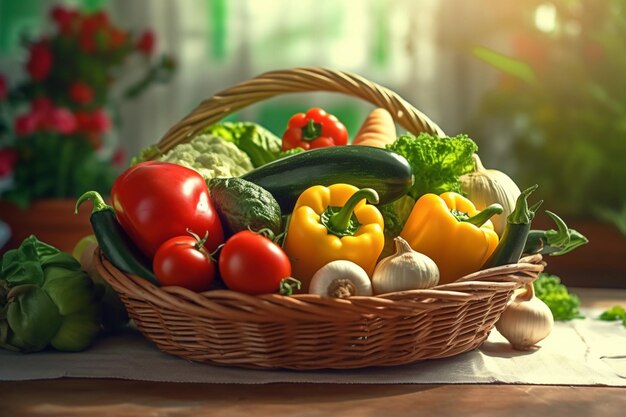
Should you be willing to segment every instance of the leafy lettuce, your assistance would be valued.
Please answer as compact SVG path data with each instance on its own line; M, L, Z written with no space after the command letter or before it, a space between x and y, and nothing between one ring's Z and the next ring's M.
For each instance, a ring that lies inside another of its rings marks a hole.
M271 132L260 125L250 122L224 122L212 125L203 130L202 134L210 134L216 136L233 143L248 155L252 163L255 168L273 161L277 159L281 156L281 150L282 140Z
M414 176L414 183L408 194L416 200L423 195L429 193L439 194L450 191L461 193L460 176L473 171L474 167L472 156L478 148L475 142L466 135L460 135L453 137L438 137L423 132L419 136L403 135L386 148L405 157L411 165Z

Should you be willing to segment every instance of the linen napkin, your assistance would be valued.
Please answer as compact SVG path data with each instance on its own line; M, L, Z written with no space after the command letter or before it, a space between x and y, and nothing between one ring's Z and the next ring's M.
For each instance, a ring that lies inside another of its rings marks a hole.
M0 380L8 381L15 380L50 379L65 377L102 378L173 382L256 384L284 382L293 383L368 384L447 384L500 383L514 384L626 386L626 328L619 322L605 322L598 320L599 310L582 310L587 318L564 322L557 322L550 336L538 344L538 349L526 352L513 350L507 341L494 329L485 343L479 349L449 358L424 361L407 366L375 367L352 370L326 370L304 371L276 370L254 370L194 363L159 351L152 342L146 339L135 329L130 326L119 334L101 338L89 350L78 353L65 353L49 350L37 353L23 354L0 350Z

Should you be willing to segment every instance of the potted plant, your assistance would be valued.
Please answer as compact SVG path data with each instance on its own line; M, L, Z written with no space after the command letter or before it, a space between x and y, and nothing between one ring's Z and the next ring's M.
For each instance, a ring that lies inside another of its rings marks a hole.
M564 259L548 258L548 270L563 275L563 279L576 285L591 286L620 286L622 269L617 263L626 253L626 168L626 91L623 81L626 65L623 52L626 45L626 4L621 0L598 2L583 0L556 0L549 3L538 1L519 3L516 18L507 20L502 30L509 40L508 47L501 50L477 46L473 51L475 56L498 70L498 82L484 96L477 116L470 131L476 137L485 136L496 120L500 126L506 126L506 135L511 137L511 152L515 157L517 168L516 176L520 182L528 184L541 177L541 185L536 194L551 203L548 208L574 220L568 223L589 237L589 244L579 249L577 257ZM539 217L536 226L551 226L545 217Z
M170 56L154 57L155 35L150 31L135 33L122 29L112 22L106 12L84 13L77 9L54 7L50 14L55 31L33 39L23 41L28 51L28 58L25 64L26 76L22 81L10 81L0 73L0 219L11 227L11 240L3 249L14 246L31 233L63 249L68 249L81 237L89 232L88 216L75 217L73 213L75 198L88 190L96 190L106 195L124 162L123 148L118 145L113 134L114 126L121 116L112 112L120 101L138 96L152 83L168 81L176 65ZM136 81L123 89L116 89L118 82L134 71L140 74Z

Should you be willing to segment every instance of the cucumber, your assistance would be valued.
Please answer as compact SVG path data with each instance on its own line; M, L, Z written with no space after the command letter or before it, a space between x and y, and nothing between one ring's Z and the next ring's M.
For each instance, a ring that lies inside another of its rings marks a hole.
M270 192L278 202L284 215L291 212L299 195L308 188L315 185L327 186L338 183L346 183L361 188L372 188L378 193L381 205L394 201L407 193L413 182L411 166L405 158L385 149L366 146L332 146L305 151L269 163L244 174L241 178L256 184Z
M235 177L231 178L214 178L207 181L212 201L216 208L228 237L240 231L250 229L257 231L264 229L269 229L276 235L280 234L282 218L279 205L271 194L260 186L240 178Z

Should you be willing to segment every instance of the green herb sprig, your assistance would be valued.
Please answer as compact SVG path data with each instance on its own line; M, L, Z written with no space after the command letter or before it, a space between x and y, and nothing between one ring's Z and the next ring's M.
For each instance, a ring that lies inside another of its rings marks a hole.
M605 311L599 316L599 319L605 321L621 321L626 328L626 310L624 307L616 305Z

